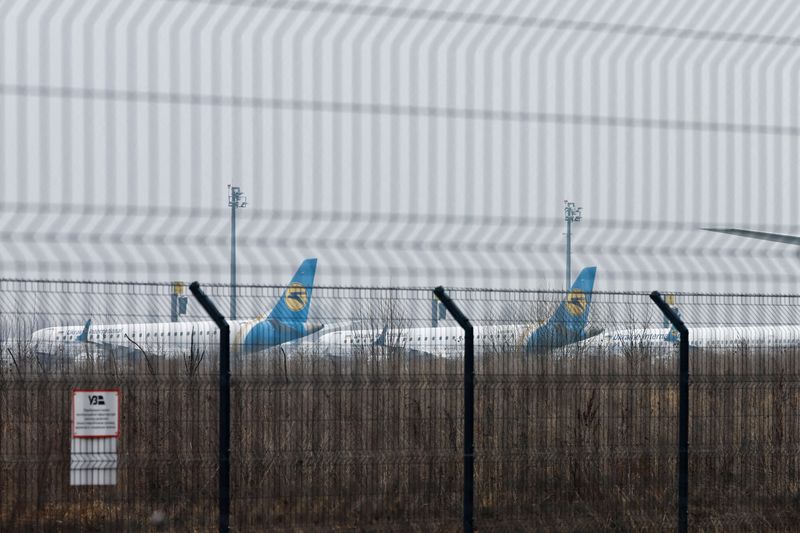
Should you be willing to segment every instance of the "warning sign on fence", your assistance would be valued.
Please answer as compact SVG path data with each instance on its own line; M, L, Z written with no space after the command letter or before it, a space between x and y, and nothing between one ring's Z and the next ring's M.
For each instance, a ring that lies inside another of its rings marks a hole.
M73 394L73 401L72 436L76 438L86 438L119 437L119 390L86 390L74 389Z
M72 389L72 427L70 485L115 485L117 476L117 445L120 432L120 391L116 389L93 390Z

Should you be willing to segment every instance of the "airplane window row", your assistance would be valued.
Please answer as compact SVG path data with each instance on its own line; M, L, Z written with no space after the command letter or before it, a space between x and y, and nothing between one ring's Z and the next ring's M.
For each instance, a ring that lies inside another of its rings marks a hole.
M353 339L349 338L345 338L342 344L357 344L370 342L374 342L374 340L359 338ZM450 340L450 336L440 336L437 340L443 341ZM397 341L401 342L405 342L409 340L406 336L397 338ZM419 336L416 341L428 341L429 337L425 337ZM459 341L463 341L463 337L456 337L454 336L452 340ZM431 340L436 341L437 339L436 337L430 337L430 341Z
M116 334L101 334L90 334L88 339L106 339L121 338L123 334L118 333ZM155 337L162 336L160 337L169 336L183 336L185 332L161 332L160 334L157 332L152 334ZM63 334L56 334L56 340L75 340L78 336ZM192 334L203 335L217 335L217 331L201 331L197 332L192 332ZM137 336L136 332L129 336L139 338L152 336L150 332L146 333L139 332ZM186 332L186 337L190 336L190 333Z

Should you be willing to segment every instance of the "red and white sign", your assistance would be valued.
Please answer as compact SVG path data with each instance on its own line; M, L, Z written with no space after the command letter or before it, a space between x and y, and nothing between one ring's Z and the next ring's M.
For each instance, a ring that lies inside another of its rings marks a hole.
M120 431L120 389L112 389L98 390L72 389L72 438L118 438Z

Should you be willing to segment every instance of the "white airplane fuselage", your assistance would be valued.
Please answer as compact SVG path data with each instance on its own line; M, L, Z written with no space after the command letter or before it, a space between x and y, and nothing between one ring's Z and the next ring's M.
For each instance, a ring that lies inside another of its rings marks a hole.
M577 276L568 293L547 321L540 324L535 322L498 325L473 325L474 348L476 352L495 353L522 351L533 353L548 351L576 342L590 335L585 328L587 322L596 272L596 267L585 267ZM448 327L398 328L381 331L377 328L369 329L335 331L315 338L310 338L298 344L318 350L322 354L349 356L366 347L379 345L402 349L409 352L447 358L464 356L464 330L458 326Z
M83 326L52 327L39 330L33 333L32 338L36 351L53 353L62 347L68 348L69 352L117 348L121 349L144 350L148 353L158 353L171 354L181 352L188 352L192 349L208 351L219 347L219 329L213 321L194 322L145 323L131 324L99 324L90 326L85 342L77 339L83 331ZM230 323L232 333L241 329L241 320Z
M401 328L381 330L345 330L337 331L304 340L302 344L323 354L347 356L351 355L359 350L378 345L402 349L407 351L428 354L438 357L451 358L463 357L464 351L464 330L460 327ZM475 326L473 330L474 350L485 352L493 350L498 352L524 349L525 341L529 335L538 325L529 326L513 324L509 325Z
M778 348L800 346L800 325L766 325L764 326L729 326L689 328L689 345L693 348L712 349L755 347L773 347ZM679 337L676 331L668 328L645 328L641 329L623 329L607 332L580 342L582 347L615 349L637 347L662 348L674 345L676 350Z
M220 344L220 330L213 321L174 322L92 325L89 319L84 326L59 326L46 328L35 331L32 336L33 350L40 354L86 355L102 351L120 352L129 354L184 355L191 354L218 353ZM291 281L270 312L251 320L229 320L231 353L253 353L306 336L320 330L322 326L307 322L317 261L315 257L303 260Z
M106 324L92 325L88 330L85 340L78 340L85 327L79 326L51 327L38 330L31 335L35 352L52 354L62 351L72 354L78 354L95 351L124 350L169 356L192 353L218 353L220 344L220 330L213 321L143 323L135 324ZM293 339L293 332L283 333L260 318L255 319L229 321L231 353L249 353L259 351ZM312 333L322 327L309 324L297 324L297 335Z

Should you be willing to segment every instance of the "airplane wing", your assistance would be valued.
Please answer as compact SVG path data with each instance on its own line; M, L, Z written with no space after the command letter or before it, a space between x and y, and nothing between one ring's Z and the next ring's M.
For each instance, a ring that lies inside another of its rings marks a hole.
M102 341L93 341L89 340L83 341L84 344L98 348L104 351L106 355L111 354L115 356L132 357L138 357L142 356L142 350L136 343L132 342L126 337L126 343L124 344L113 343Z
M267 319L274 329L281 334L286 338L294 338L298 336L301 332L293 328L286 323L276 319Z
M586 333L583 340L588 339L604 333L604 328L600 327L590 327L586 332Z
M440 343L423 347L413 347L398 343L386 343L382 345L395 349L402 350L406 354L411 357L426 359L433 358L451 358L463 355L464 350L463 346L455 347L444 343Z
M385 324L381 332L372 344L375 346L381 346L404 351L408 355L414 357L426 358L437 357L446 357L447 352L445 344L436 345L433 350L426 350L410 347L401 341L401 335L395 331L394 335L389 329L388 324Z
M116 356L137 357L141 356L144 350L132 339L125 334L126 343L115 343L98 340L91 340L90 333L92 322L91 318L86 322L82 332L76 339L76 342L88 346L98 348L108 354L113 354Z
M756 239L793 245L800 245L800 236L787 235L775 233L746 230L734 228L700 228L706 231L714 232Z
M408 356L422 359L439 358L446 358L446 351L442 350L428 351L412 348L402 348Z

